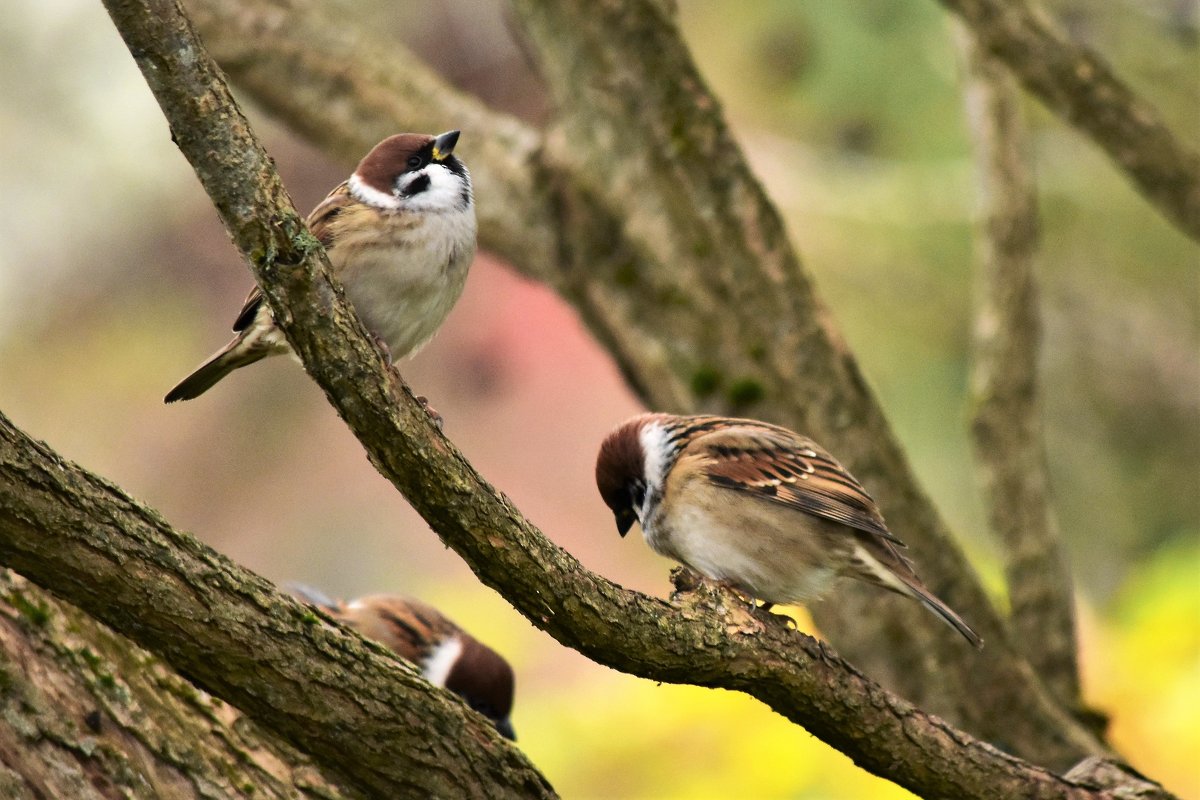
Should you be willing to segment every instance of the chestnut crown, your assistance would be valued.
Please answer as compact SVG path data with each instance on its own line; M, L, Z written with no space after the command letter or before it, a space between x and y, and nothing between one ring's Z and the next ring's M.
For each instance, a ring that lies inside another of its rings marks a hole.
M436 136L412 133L396 134L381 141L361 160L355 172L364 185L388 195L395 190L401 177L408 173L418 172L431 164L440 164L461 177L465 172L465 166L452 154L461 132L454 130Z
M645 456L640 435L643 420L639 418L625 423L608 435L601 445L597 459L595 471L597 487L603 500L614 514L619 534L624 537L637 519L646 495Z

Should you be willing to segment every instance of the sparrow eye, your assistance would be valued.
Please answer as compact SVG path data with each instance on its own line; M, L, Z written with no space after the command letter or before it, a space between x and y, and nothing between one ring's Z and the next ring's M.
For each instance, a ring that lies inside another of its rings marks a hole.
M410 170L419 168L423 163L423 159L419 156L415 155L411 156L407 159L407 166Z
M634 509L639 509L645 501L646 488L645 483L641 481L635 481L629 485L629 493L631 504Z

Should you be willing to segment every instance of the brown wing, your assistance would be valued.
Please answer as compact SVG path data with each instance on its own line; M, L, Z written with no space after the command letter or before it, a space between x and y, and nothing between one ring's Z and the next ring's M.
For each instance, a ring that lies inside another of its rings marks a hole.
M322 202L318 204L308 216L306 220L306 224L315 237L327 248L331 246L334 238L331 224L346 207L360 203L350 194L348 182L343 182L333 189Z
M709 480L716 485L744 492L879 536L901 547L903 543L889 531L875 502L857 480L828 453L810 440L785 429L763 424L741 424L714 430L697 437L688 446L688 450L703 455L707 463L704 469Z
M379 641L404 658L419 664L428 656L432 648L447 637L460 632L457 627L434 608L418 601L403 597L382 595L367 597L341 607L339 617L365 636Z
M332 244L334 238L331 223L347 206L358 203L350 194L347 182L343 182L330 192L323 201L315 207L306 220L306 224L314 236L327 248ZM249 293L243 306L233 325L233 331L238 332L245 330L253 321L263 301L260 289L256 285Z

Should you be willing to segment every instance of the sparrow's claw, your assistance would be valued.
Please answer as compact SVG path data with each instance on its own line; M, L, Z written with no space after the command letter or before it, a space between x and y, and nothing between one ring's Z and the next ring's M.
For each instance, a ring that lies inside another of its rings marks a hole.
M372 337L375 344L383 353L386 366L390 368L393 367L393 360L390 348L386 341L381 337L373 333L372 332Z
M428 399L424 396L415 396L417 401L426 411L429 415L439 431L442 431L444 426L444 419L429 403Z

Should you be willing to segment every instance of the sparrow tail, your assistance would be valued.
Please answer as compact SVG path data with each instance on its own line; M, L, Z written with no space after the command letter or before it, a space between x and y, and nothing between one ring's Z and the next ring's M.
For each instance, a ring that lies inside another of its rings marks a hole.
M165 403L194 399L209 389L234 370L258 361L271 354L272 350L248 340L244 337L238 337L212 356L174 387L164 398Z
M912 596L928 609L957 631L977 649L982 649L983 641L964 621L959 615L943 602L922 586L908 584Z
M910 562L889 542L879 540L884 547L869 548L861 542L854 548L854 559L858 568L856 576L879 586L915 599L963 636L977 649L982 648L983 640L963 621L961 617L929 590L914 573ZM887 557L884 562L876 554Z

